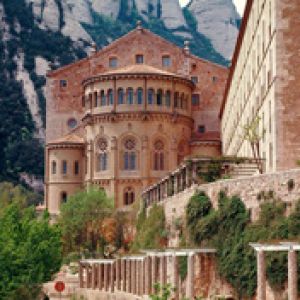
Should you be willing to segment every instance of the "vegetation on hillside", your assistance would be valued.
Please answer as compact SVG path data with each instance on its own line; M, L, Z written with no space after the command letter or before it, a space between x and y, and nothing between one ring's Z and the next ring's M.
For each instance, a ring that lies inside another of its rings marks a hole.
M202 192L199 192L191 198L186 211L186 223L191 241L197 245L208 245L216 247L219 273L223 277L234 287L239 298L253 296L256 290L256 257L255 252L248 244L252 242L263 242L293 239L300 240L300 200L293 213L288 217L285 216L285 204L275 197L261 204L261 210L258 222L251 223L249 213L241 199L238 196L228 197L222 191L219 195L218 211L213 209L209 197ZM276 289L281 289L287 279L287 253L270 253L267 257L267 275L269 283ZM300 263L297 264L300 272Z
M45 84L45 77L36 75L35 66L35 57L40 56L52 63L52 68L72 62L76 59L85 56L84 52L78 48L74 47L72 41L58 32L53 32L45 30L41 30L35 23L32 10L24 0L2 0L6 16L5 20L9 26L9 31L5 33L6 37L4 40L4 31L0 31L0 116L1 120L0 131L0 181L9 180L15 182L19 180L19 173L24 172L39 176L43 176L43 157L44 153L41 141L35 138L35 126L23 93L22 83L16 80L17 62L19 56L24 53L24 66L33 82L40 101L40 112L44 121L45 119L45 99L42 90Z
M14 186L9 183L1 183L0 186L0 282L0 299L36 299L40 291L40 286L43 282L51 280L52 275L58 271L62 262L61 234L58 226L49 225L49 219L47 213L38 218L32 205L38 201L39 196L27 191L22 186Z

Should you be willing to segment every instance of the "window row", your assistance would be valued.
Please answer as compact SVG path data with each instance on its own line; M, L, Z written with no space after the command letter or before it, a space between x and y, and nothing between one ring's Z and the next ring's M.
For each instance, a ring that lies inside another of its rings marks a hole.
M122 166L123 170L129 171L133 171L138 169L138 163L137 165L138 156L138 152L136 148L136 143L134 139L130 138L124 141L123 146L123 150L121 155L122 159ZM157 171L161 171L165 170L165 150L164 144L161 140L157 140L154 145L153 158L153 170ZM107 149L102 147L97 155L97 171L99 172L108 170L108 158L109 160ZM104 140L103 138L99 140Z
M139 88L135 91L132 87L125 89L120 87L117 91L117 105L125 104L132 105L134 104L143 105L145 96L146 96L148 105L154 105L171 107L173 99L173 104L175 108L188 109L188 95L183 93L175 92L173 98L170 90L164 91L161 88L156 91L152 88L148 89L146 95L145 94L143 88ZM99 92L90 93L88 97L83 99L83 106L87 105L86 101L90 101L94 107L107 106L114 104L114 92L111 88L108 91L102 90L98 93ZM195 101L194 98L191 100Z
M65 175L67 175L69 171L68 168L68 163L66 160L62 160L64 161L61 161L60 170L60 174ZM51 173L54 175L58 173L58 165L57 161L53 160L51 163ZM79 165L79 161L74 161L73 165L73 169L72 171L74 175L79 175L80 170Z
M168 55L163 55L161 59L162 66L165 67L170 67L172 63L171 61L171 57ZM110 57L109 60L109 67L112 68L117 68L119 64L118 58L116 57ZM144 64L145 60L144 55L142 54L138 54L136 55L135 56L135 64Z

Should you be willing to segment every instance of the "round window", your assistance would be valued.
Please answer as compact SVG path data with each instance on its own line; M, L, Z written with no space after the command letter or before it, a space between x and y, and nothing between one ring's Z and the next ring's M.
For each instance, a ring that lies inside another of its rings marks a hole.
M67 124L70 129L74 129L77 125L77 120L74 118L72 118L68 120Z

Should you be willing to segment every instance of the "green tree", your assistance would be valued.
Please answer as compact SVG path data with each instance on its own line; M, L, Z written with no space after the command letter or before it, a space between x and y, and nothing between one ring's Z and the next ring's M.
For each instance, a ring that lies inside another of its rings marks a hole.
M23 209L14 203L7 206L0 217L0 299L16 299L17 292L27 293L36 292L37 286L46 281L51 280L52 275L58 271L61 265L62 258L61 251L61 234L58 226L49 225L49 217L46 212L41 219L36 217L34 208L27 208Z
M69 197L67 202L61 206L61 214L58 222L61 226L62 230L64 251L65 253L76 252L80 252L86 248L90 251L100 251L100 250L105 242L102 231L102 228L104 220L112 216L113 210L113 200L107 196L104 190L94 187L84 191L79 192Z

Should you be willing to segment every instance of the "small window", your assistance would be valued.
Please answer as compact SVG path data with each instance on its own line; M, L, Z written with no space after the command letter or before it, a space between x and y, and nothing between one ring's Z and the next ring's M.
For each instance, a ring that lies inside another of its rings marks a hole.
M109 89L108 92L108 101L109 105L113 105L114 103L114 94L112 89Z
M144 56L142 55L136 55L136 64L143 64L144 62Z
M67 201L67 197L68 197L66 192L62 192L61 195L61 203L66 203Z
M154 90L152 89L148 89L148 104L151 105L153 104L154 100Z
M161 106L163 103L163 92L160 88L157 92L157 101L156 101L158 106Z
M170 56L166 55L162 57L162 63L163 67L167 67L171 66L171 60Z
M192 75L191 80L194 84L197 84L198 82L198 77L197 76L193 76Z
M61 81L60 79L60 87L62 88L66 88L68 84L67 85L67 80L62 79Z
M79 174L79 162L77 161L75 161L74 166L74 174L77 175Z
M218 81L216 80L218 80L216 76L214 76L213 75L212 80L214 83Z
M198 128L198 133L202 133L201 134L205 133L206 129L204 125L199 125Z
M62 174L65 175L67 174L67 161L63 160L65 161L62 161Z
M71 129L75 129L73 128L77 127L77 120L75 118L70 118L67 122L67 126Z
M56 174L57 170L57 166L56 161L52 161L52 174Z
M137 93L137 104L141 105L142 103L143 105L143 90L142 88L138 88Z
M193 94L192 97L192 105L194 106L198 106L200 102L200 98L199 94Z
M168 91L167 90L165 98L166 102L166 106L169 107L171 106L171 93L172 92Z
M112 68L116 68L118 65L118 59L116 57L113 57L109 58L109 67Z
M133 104L134 100L134 93L133 88L128 88L127 93L127 103L131 105Z

